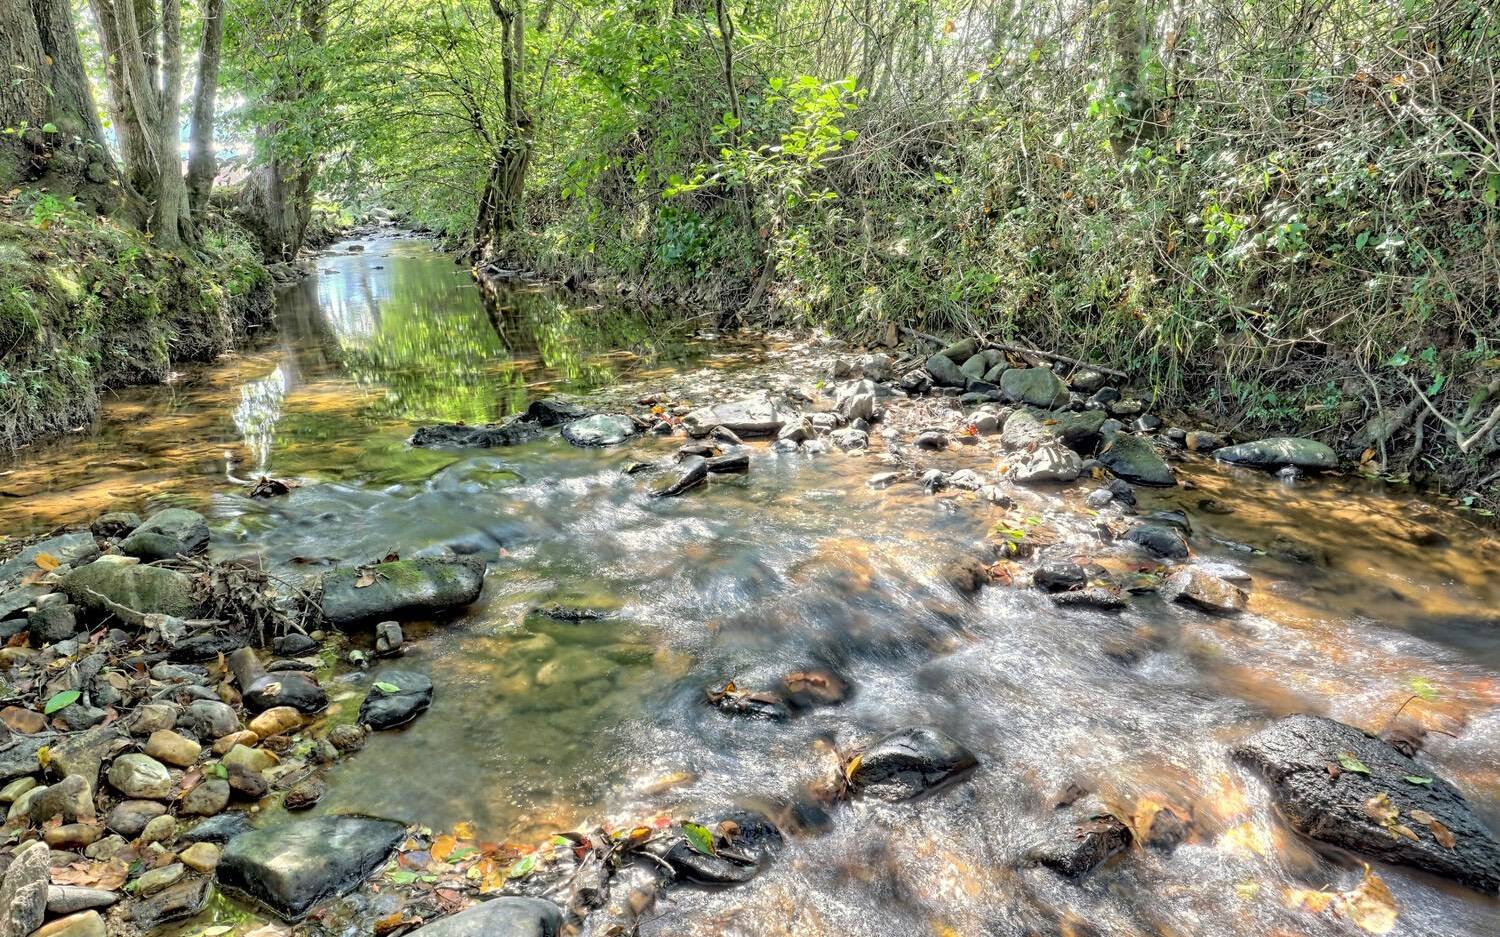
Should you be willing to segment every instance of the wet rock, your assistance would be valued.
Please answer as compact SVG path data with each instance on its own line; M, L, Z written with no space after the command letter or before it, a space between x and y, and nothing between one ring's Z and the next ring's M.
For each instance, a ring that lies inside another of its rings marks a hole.
M120 561L124 558L106 557L68 572L61 581L61 587L75 603L91 609L109 611L106 600L139 612L191 618L197 609L197 603L192 596L192 582L186 575L166 568Z
M775 435L786 422L796 419L796 414L780 403L764 395L696 409L683 417L683 425L690 436L701 438L720 426L741 437Z
M947 476L947 484L951 487L971 491L978 491L984 488L989 484L988 480L984 475L969 469L962 469Z
M1171 600L1217 614L1232 614L1242 611L1246 606L1248 597L1244 589L1211 574L1202 567L1191 566L1181 568L1174 572L1163 587L1163 596Z
M586 408L554 397L550 397L531 401L520 420L543 427L551 427L578 420L588 416L589 412Z
M1189 553L1186 539L1182 531L1175 527L1162 524L1142 524L1132 528L1124 535L1124 539L1137 544L1156 556L1171 559L1186 559Z
M962 557L947 565L942 572L943 579L958 592L966 595L974 593L991 581L989 570L982 562L973 557Z
M201 842L192 845L179 854L180 861L189 868L201 874L212 874L217 865L220 858L220 849L211 843Z
M249 729L261 739L266 739L284 733L296 731L303 725L303 716L296 708L288 706L279 706L265 710L253 718L249 724Z
M299 920L320 902L349 892L382 866L406 833L403 825L392 821L356 816L323 816L247 832L233 838L224 849L216 873L220 886L244 895L289 920Z
M791 672L782 678L781 684L788 706L798 709L809 709L814 707L839 705L848 699L850 691L847 681L832 671L820 667Z
M810 422L804 417L785 424L777 434L778 441L789 441L793 443L800 443L815 437L815 432Z
M1054 593L1050 595L1051 602L1060 607L1077 608L1088 608L1103 611L1119 611L1129 604L1120 593L1112 589L1101 586L1094 586L1073 590Z
M53 885L49 887L46 903L47 914L62 916L86 910L105 908L113 906L118 900L119 896L114 892L96 888L62 885Z
M623 414L596 414L564 424L561 431L562 438L573 445L581 447L599 447L617 445L637 434L639 430L632 418Z
M1068 382L1070 389L1085 394L1092 394L1105 385L1107 378L1105 374L1091 368L1081 368L1071 375Z
M327 694L313 676L303 671L272 671L263 675L242 690L242 698L247 711L258 713L273 708L290 707L308 715L317 714L326 708L328 701Z
M1500 888L1500 844L1451 784L1386 742L1346 725L1316 716L1298 715L1282 718L1236 747L1235 755L1257 769L1267 781L1281 815L1301 834L1378 860L1415 867L1494 895Z
M562 924L562 916L556 904L539 898L508 896L484 902L453 915L428 924L410 933L409 937L558 937Z
M341 753L348 753L359 750L364 745L366 733L360 725L350 724L333 727L328 734L328 741Z
M50 850L44 842L34 842L17 850L0 883L0 934L4 937L25 937L43 923L50 884Z
M1215 460L1237 465L1273 470L1286 466L1310 470L1332 470L1338 467L1338 457L1328 445L1310 439L1287 437L1276 437L1217 449L1214 453Z
M151 821L166 814L166 807L159 802L147 800L126 800L117 805L110 813L106 821L107 828L133 840L141 835Z
M166 764L181 767L188 767L196 763L202 749L198 743L169 729L161 729L152 733L142 749L146 754Z
M1074 412L1056 411L1045 414L1045 418L1051 422L1046 427L1069 448L1083 456L1091 455L1096 452L1101 442L1101 430L1106 418L1102 411L1092 410Z
M1008 415L1001 423L1001 446L1007 450L1022 450L1045 443L1058 441L1056 435L1035 415L1028 411L1017 411Z
M1053 409L1065 405L1069 399L1067 387L1050 368L1012 368L1002 373L1000 388L1006 400L1027 404L1045 409Z
M201 911L208 902L212 892L212 884L208 879L195 877L180 881L136 903L130 913L131 922L144 931L149 931L163 924L193 916Z
M1095 509L1101 509L1109 505L1114 499L1114 494L1105 488L1099 488L1089 492L1085 499L1085 504L1089 507Z
M1082 462L1076 453L1055 439L1036 444L1034 448L1016 452L1008 456L1011 480L1021 484L1066 483L1076 480L1082 472Z
M193 663L215 660L220 654L225 654L247 645L245 636L227 631L211 630L188 637L174 644L169 653L170 660Z
M320 777L314 776L305 779L292 786L283 797L283 806L288 810L296 811L310 808L320 801L327 791L326 782Z
M273 640L273 649L277 655L285 657L297 657L316 650L319 643L304 633L292 633L278 637Z
M702 885L719 886L738 884L750 881L767 865L785 842L780 830L764 816L747 810L734 810L698 820L699 824L715 835L717 855L706 855L694 848L685 837L672 837L659 854L680 878Z
M252 748L242 744L236 744L223 756L222 761L227 770L231 770L237 765L241 765L250 770L258 772L267 770L280 762L274 753L264 748Z
M263 775L242 764L237 764L228 768L226 772L232 795L237 795L245 800L256 801L268 795L269 791L269 784Z
M750 460L748 451L743 449L706 459L705 464L707 471L711 474L726 474L748 472Z
M96 518L90 525L90 531L96 538L105 539L117 539L125 536L141 525L142 520L139 515L133 512L108 512Z
M934 451L939 451L947 448L949 441L947 434L940 431L926 431L916 436L913 442L917 448Z
M227 807L230 794L230 787L227 780L219 778L204 778L182 799L180 810L184 815L195 816L213 816L222 812Z
M476 427L463 424L442 424L418 428L409 441L413 447L454 449L465 448L489 448L513 445L529 441L541 435L541 429L538 425L519 420L512 420L498 425L493 424Z
M1182 442L1189 450L1197 452L1214 452L1226 445L1225 441L1222 437L1215 433L1204 431L1191 431L1184 434Z
M732 716L744 716L782 722L790 717L790 712L784 700L777 694L765 691L749 691L738 687L731 681L722 685L710 688L707 693L708 702L722 713Z
M324 619L339 628L386 619L401 619L432 616L471 604L478 596L484 583L485 561L476 557L431 556L376 564L366 567L341 567L330 571L323 577L321 603Z
M100 838L102 831L95 823L72 823L46 827L43 834L44 841L55 850L79 850L91 844Z
M170 795L172 784L171 777L164 765L147 755L136 753L118 756L111 765L107 777L111 786L128 798L160 800L165 799Z
M967 382L967 376L963 373L958 364L946 355L940 354L931 357L926 361L924 366L932 381L935 385L943 387L964 387Z
M433 693L432 681L421 673L394 670L382 672L370 689L360 707L358 721L377 730L395 728L411 721L431 704Z
M678 469L674 474L665 476L653 483L649 493L653 497L677 497L705 482L708 474L707 460L699 456L686 456L679 464Z
M193 555L208 548L209 532L205 518L196 511L179 508L171 508L154 513L120 543L120 549L127 555L136 557L148 562L174 558L179 555Z
M1076 879L1086 875L1112 856L1128 848L1132 840L1130 830L1125 824L1102 808L1092 797L1084 802L1056 810L1038 841L1028 850L1027 858L1029 862L1046 867L1066 877Z
M1142 845L1161 852L1170 853L1187 838L1191 827L1189 821L1170 808L1164 807L1152 815L1148 828L1142 839Z
M183 833L180 837L186 842L203 842L223 845L238 836L254 829L248 817L243 812L227 812L201 821Z
M1047 563L1033 571L1032 580L1036 587L1048 592L1061 592L1081 588L1087 584L1088 577L1083 567L1078 564L1069 562Z
M1137 417L1144 412L1146 405L1143 401L1133 398L1120 398L1106 403L1105 407L1111 416L1124 420Z
M1150 441L1143 437L1121 433L1116 435L1098 455L1100 462L1116 476L1132 483L1160 487L1169 487L1176 484L1175 475Z
M850 766L847 773L852 787L859 792L890 801L909 799L940 788L956 780L978 765L977 757L964 746L933 727L910 727L898 730L879 740L858 756L858 763Z
M19 777L35 774L40 766L36 756L40 749L54 741L54 737L50 733L26 737L16 737L0 748L0 783L8 782Z

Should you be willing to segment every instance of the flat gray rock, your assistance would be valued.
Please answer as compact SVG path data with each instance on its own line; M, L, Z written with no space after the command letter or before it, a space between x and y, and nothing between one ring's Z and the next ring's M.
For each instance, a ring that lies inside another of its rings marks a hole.
M773 435L778 432L784 424L796 418L796 414L784 406L768 397L762 396L700 408L684 416L683 425L692 437L705 437L717 427L723 427L742 437Z
M1318 470L1330 470L1338 468L1337 454L1327 445L1311 439L1287 437L1276 437L1216 449L1213 454L1216 460L1232 464L1271 470L1290 465L1303 469Z
M77 604L96 610L109 610L102 598L142 613L156 613L183 618L193 618L198 606L192 595L191 580L184 574L161 567L121 563L105 558L73 570L63 577L61 587Z
M486 565L483 559L471 556L461 557L425 557L374 564L367 567L338 567L324 575L320 603L325 618L330 624L341 628L363 623L424 617L472 604L482 589Z
M394 821L358 816L322 816L244 833L233 838L225 847L215 874L221 887L242 894L290 921L299 920L321 902L350 892L383 865L405 835L405 826Z
M1098 455L1099 461L1116 476L1132 483L1158 487L1170 487L1176 484L1174 473L1149 440L1139 436L1119 432Z
M65 565L99 552L93 537L89 532L84 531L59 535L33 544L23 549L15 556L0 565L0 584L29 571L41 569L35 565L36 556L46 553Z
M121 552L148 561L170 559L179 555L191 555L205 550L209 541L209 531L204 516L195 511L178 508L171 508L156 513L149 517L120 543Z
M567 423L562 426L561 433L563 439L573 445L581 447L599 447L616 445L637 434L639 430L633 419L623 414L606 414L588 416Z
M502 897L473 907L426 925L411 933L410 937L556 937L563 922L557 905L543 899L524 897Z

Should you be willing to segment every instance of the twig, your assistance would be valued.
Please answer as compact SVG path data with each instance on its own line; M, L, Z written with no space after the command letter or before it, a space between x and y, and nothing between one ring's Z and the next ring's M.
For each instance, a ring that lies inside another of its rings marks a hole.
M1064 355L999 341L985 340L983 345L1019 354L1030 354L1083 368L1089 368L1122 379L1128 379L1129 375L1125 372L1105 366L1088 362ZM951 343L941 338L902 325L898 327L905 333L944 346Z

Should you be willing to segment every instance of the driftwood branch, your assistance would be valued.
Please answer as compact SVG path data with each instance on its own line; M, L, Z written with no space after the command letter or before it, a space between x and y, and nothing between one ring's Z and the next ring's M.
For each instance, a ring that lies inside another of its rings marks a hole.
M982 345L1024 355L1032 355L1072 365L1076 367L1089 368L1122 379L1128 379L1129 375L1122 371L1105 366L1084 361L1068 356L1004 342L985 340ZM945 346L952 343L944 339L903 325L898 327L906 334L929 341L940 346Z
M1466 429L1439 411L1410 375L1405 375L1406 379L1428 409L1443 423L1450 428L1454 441L1461 452L1467 454L1473 446L1488 436L1500 423L1500 404L1496 405L1482 425L1471 434L1465 437Z

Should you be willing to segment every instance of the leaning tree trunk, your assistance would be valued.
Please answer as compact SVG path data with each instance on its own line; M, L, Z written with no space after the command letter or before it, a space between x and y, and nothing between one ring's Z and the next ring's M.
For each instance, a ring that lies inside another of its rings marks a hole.
M118 175L106 147L89 89L68 0L0 0L0 51L5 69L0 74L0 130L6 131L0 138L0 185L42 185L55 194L77 196L82 205L96 211L110 211L119 201L118 191L110 184Z
M216 154L214 150L215 108L222 43L224 0L207 0L204 10L204 32L198 60L197 79L194 91L191 124L191 139L186 183L190 208L195 216L201 213L207 206L217 168Z
M525 103L522 85L525 61L525 5L519 0L508 6L503 0L490 0L491 8L501 26L501 54L504 119L476 216L471 252L476 259L500 248L506 236L520 228L522 203L532 146L532 126Z

